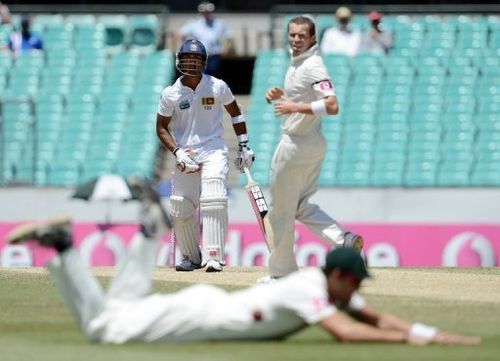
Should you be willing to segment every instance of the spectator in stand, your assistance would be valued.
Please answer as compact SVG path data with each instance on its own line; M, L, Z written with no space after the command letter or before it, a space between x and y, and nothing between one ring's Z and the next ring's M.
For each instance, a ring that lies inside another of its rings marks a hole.
M6 24L10 24L11 22L11 14L9 8L4 4L0 1L0 25Z
M371 23L372 29L363 35L360 52L364 53L383 54L387 54L392 46L392 33L387 31L383 31L381 24L382 18L382 14L377 11L373 11L369 13L368 18Z
M336 11L335 16L339 24L338 28L333 27L326 30L321 42L321 50L322 54L341 54L353 57L358 54L360 46L362 34L357 30L349 28L349 23L352 16L351 10L346 7L339 7Z
M177 35L177 41L183 41L192 37L204 44L208 53L207 67L205 71L206 74L220 78L220 65L222 57L227 55L232 43L232 34L224 22L214 16L215 6L212 2L203 1L197 6L198 13L202 15L188 22L182 27Z
M31 22L29 17L23 17L21 21L21 31L15 31L11 33L7 41L7 45L14 55L17 56L35 51L43 51L43 42L40 36L39 36L30 30L30 24Z

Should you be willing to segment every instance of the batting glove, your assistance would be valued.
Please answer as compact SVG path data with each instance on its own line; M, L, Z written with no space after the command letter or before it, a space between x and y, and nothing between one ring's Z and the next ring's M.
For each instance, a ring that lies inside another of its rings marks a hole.
M235 163L236 167L242 172L244 172L244 168L247 167L246 168L250 169L255 159L255 156L253 150L252 150L248 147L247 142L240 142L239 144L239 148L237 156Z
M192 159L193 154L192 150L188 148L187 149L177 148L172 152L176 157L176 165L179 170L184 173L188 174L195 173L201 170L201 165L197 163Z

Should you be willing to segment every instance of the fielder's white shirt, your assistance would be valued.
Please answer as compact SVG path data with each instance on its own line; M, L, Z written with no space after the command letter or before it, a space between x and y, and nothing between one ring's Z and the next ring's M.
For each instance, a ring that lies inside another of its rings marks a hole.
M137 301L112 301L108 304L107 309L94 323L94 327L101 325L101 338L102 342L119 343L136 340L152 342L175 342L205 340L231 340L272 339L284 337L300 330L308 325L316 324L337 312L337 308L329 302L326 277L319 268L310 268L290 275L270 284L260 284L237 292L229 292L211 285L196 285L170 295L153 295ZM362 309L365 305L365 301L359 294L355 294L348 305L352 309Z
M213 139L223 136L223 111L222 106L232 103L235 99L228 85L222 80L216 78L209 75L203 74L202 78L195 90L184 85L181 81L182 77L179 77L173 85L165 88L162 92L157 112L161 115L167 117L172 117L171 121L173 129L174 136L178 145L183 148L188 147L195 147L204 144Z
M291 58L291 63L286 74L284 88L284 96L296 102L310 103L324 98L328 96L335 96L335 92L333 84L322 59L319 53L318 45L316 44L299 56ZM282 123L282 129L285 134L297 136L316 135L321 133L321 118L318 116L299 113L292 113L284 116Z

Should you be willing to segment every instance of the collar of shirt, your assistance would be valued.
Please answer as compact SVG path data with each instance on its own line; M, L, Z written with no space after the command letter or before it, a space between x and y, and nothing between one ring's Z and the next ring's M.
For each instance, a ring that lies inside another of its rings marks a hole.
M189 90L189 91L194 93L200 89L204 84L206 82L207 76L206 74L202 74L202 77L200 81L194 90L191 88L187 86L182 83L182 79L184 78L184 75L178 78L176 82L177 85L176 86L179 91L184 91Z
M317 43L303 53L295 57L292 56L291 61L292 64L294 65L313 55L315 55L319 53L319 46ZM289 51L292 52L292 50Z
M343 29L339 29L339 30L341 33L345 33L350 34L354 32L353 29L352 29L348 27L348 28Z

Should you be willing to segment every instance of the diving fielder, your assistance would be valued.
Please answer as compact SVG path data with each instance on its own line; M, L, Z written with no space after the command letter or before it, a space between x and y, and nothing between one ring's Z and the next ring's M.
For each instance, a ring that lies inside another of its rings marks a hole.
M254 158L253 151L247 146L248 138L245 119L228 85L223 81L203 73L207 62L207 55L204 45L197 40L189 39L182 44L177 55L176 66L183 75L172 85L163 90L158 108L157 121L157 134L161 142L175 155L177 167L173 176L173 193L170 199L172 221L183 259L175 268L179 271L191 271L206 265L206 272L221 272L224 261L224 248L228 224L226 181L228 173L228 151L223 138L223 106L231 116L233 127L239 143L239 148L236 164L239 169L251 166ZM203 225L202 244L202 254L199 247L199 222L196 212L199 205ZM173 131L173 136L169 129L170 124Z
M48 267L57 287L81 329L90 340L97 342L119 344L127 342L179 342L209 340L253 340L282 339L310 325L316 324L340 341L348 342L371 341L423 344L433 343L476 344L480 342L479 338L444 333L431 326L405 321L395 316L377 311L368 305L363 297L357 292L361 282L369 274L359 253L350 248L335 249L326 256L324 268L312 268L295 273L269 284L261 284L231 293L211 285L198 284L170 294L149 294L156 253L162 222L161 212L155 211L157 222L150 218L142 220L141 232L136 235L107 292L103 290L72 244L70 218L62 218L36 224L23 225L11 231L6 240L13 244L34 240L40 245L56 249L58 254L50 263ZM361 322L354 322L342 313L342 308ZM159 206L152 204L150 211Z
M318 236L333 243L337 247L353 247L360 251L364 245L362 237L343 229L339 224L316 205L309 202L310 197L318 190L316 185L326 150L326 143L321 131L321 116L338 114L338 105L334 87L319 52L315 34L315 24L310 18L301 16L291 19L288 25L288 35L292 54L291 63L287 72L283 91L279 88L270 88L265 95L268 102L275 101L275 115L283 116L282 127L283 134L272 159L270 175L270 210L267 217L271 228L268 236L273 238L270 244L274 244L269 261L270 274L271 278L282 277L298 269L293 250L294 242L294 223L296 219L306 225Z

